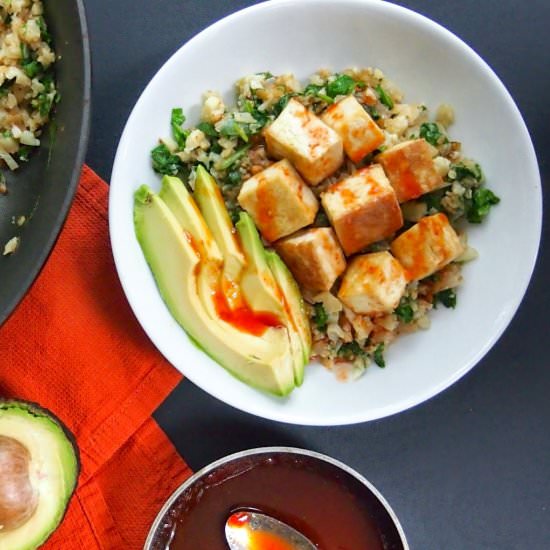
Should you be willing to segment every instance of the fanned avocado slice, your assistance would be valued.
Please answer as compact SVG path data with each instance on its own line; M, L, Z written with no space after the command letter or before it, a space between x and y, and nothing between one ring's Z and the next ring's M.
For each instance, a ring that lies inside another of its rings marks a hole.
M80 468L78 450L73 436L53 414L33 403L11 400L0 400L0 549L11 550L32 550L44 543L60 524L76 486Z
M293 359L295 378L296 386L302 385L304 366L303 350L300 333L296 330L291 312L287 310L284 293L268 264L266 252L256 227L250 215L242 211L236 226L247 262L242 274L240 284L244 297L253 310L273 313L281 320L288 332L289 344Z
M302 369L295 374L295 383L299 386L303 382L304 370L304 366L309 362L311 353L311 330L302 295L296 282L290 271L277 253L273 250L267 250L265 254L267 262L284 297L287 313L292 322L292 327L299 336L302 348L303 359L302 364Z
M237 240L234 228L228 213L220 190L215 180L203 166L199 165L196 170L196 176L194 192L194 198L206 223L213 235L224 259L224 278L233 283L238 281L246 262L245 258Z
M143 186L135 192L134 211L134 220L136 235L163 299L174 318L203 350L232 374L246 383L261 390L280 396L288 394L294 387L293 366L289 352L286 331L281 328L269 328L260 336L243 332L221 318L217 301L219 294L217 286L221 276L219 263L204 258L182 227L190 224L190 220L178 219L159 196L154 194L147 186ZM179 215L196 211L187 204L178 209ZM185 203L192 200L190 195L180 194L179 198ZM199 221L195 220L192 227L201 227Z

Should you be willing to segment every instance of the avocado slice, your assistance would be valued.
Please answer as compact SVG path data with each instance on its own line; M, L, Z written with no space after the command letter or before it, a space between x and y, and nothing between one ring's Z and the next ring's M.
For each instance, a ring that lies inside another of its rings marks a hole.
M60 524L76 486L80 468L78 450L73 436L53 414L33 403L11 400L0 400L0 526L0 549L13 550L32 550L44 543Z
M255 224L249 214L243 211L239 216L239 221L235 224L246 260L246 265L241 275L240 284L243 294L251 308L255 311L271 311L283 320L285 315L281 293L266 260L264 247Z
M302 384L304 373L304 367L310 360L312 342L311 339L311 330L302 295L296 282L293 276L279 255L273 250L266 250L265 254L267 262L284 297L285 308L291 321L291 328L298 333L302 348L303 359L301 372L295 373L295 382L298 386Z
M224 260L223 274L229 284L234 284L239 280L246 261L236 237L235 230L228 213L220 190L215 180L203 166L199 165L196 170L196 176L194 192L194 197L207 225L212 233L223 256Z
M223 262L223 257L219 248L212 234L191 195L183 183L179 178L165 175L162 180L159 196L165 203L172 212L180 224L183 230L186 231L193 237L192 244L198 248L198 252L204 257L208 257L211 261Z
M136 235L164 302L175 319L189 335L205 352L237 378L254 387L279 396L287 395L294 387L293 365L288 351L286 330L277 327L268 328L260 337L241 331L221 318L217 301L218 290L221 274L219 265L202 257L192 245L175 216L160 197L156 195L146 186L141 186L134 195L134 222Z
M293 358L295 383L298 387L302 383L304 367L303 349L299 333L295 330L293 321L285 309L285 298L268 264L266 252L254 222L248 213L241 212L236 227L243 249L247 263L242 274L240 284L245 299L254 311L268 311L276 315L287 328L290 348Z

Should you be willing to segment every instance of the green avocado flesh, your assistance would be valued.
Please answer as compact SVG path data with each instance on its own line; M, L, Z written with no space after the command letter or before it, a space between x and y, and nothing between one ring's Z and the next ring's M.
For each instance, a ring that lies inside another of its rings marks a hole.
M237 282L245 265L246 261L236 238L235 231L219 188L215 180L203 166L199 165L196 170L194 197L207 226L209 227L224 258L224 275L227 280Z
M276 273L267 262L271 254L277 254L265 250L256 227L251 217L245 212L241 212L236 226L246 258L247 264L241 279L241 287L246 299L253 309L260 311L276 311L278 316L283 320L288 332L290 349L293 359L295 384L299 386L303 383L305 365L309 360L309 354L305 360L304 349L300 333L297 329L294 319L294 312L289 309L288 304L301 298L298 288L289 272L283 264L284 272L280 270ZM298 296L287 299L286 293L298 292ZM302 303L301 312L307 323ZM286 280L289 275L294 287Z
M295 361L295 382L298 387L302 384L304 376L305 365L307 365L310 359L311 349L311 332L308 318L302 296L298 286L290 271L279 256L274 250L267 250L265 253L267 263L283 295L285 303L285 308L289 321L289 332L296 334L296 338L300 345L301 361Z
M0 523L4 524L0 530L0 550L32 550L44 543L60 524L77 483L79 472L78 450L71 435L52 414L34 404L18 401L8 401L0 400ZM22 495L32 495L32 507ZM22 515L18 513L26 508L30 511ZM18 454L14 454L13 449L18 449ZM24 519L17 522L17 517Z
M208 248L204 243L208 241L212 224L202 224L198 218L189 221L188 217L199 217L198 211L191 195L180 190L185 186L178 179L163 184L163 196L168 197L168 184L171 188L169 202L173 209L147 187L143 186L136 190L134 208L134 222L137 237L163 299L174 318L203 350L232 374L249 385L270 393L281 396L288 394L294 387L293 362L289 351L288 336L285 326L270 326L259 336L239 329L231 321L231 313L219 303L223 301L224 264L200 253ZM243 268L246 262L243 253L237 249L243 260ZM221 222L217 228L226 226Z

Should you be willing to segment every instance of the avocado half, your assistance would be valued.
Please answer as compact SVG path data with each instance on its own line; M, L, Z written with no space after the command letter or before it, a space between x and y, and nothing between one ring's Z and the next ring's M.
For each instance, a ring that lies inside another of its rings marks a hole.
M61 523L77 483L80 467L78 449L74 437L58 418L50 412L36 404L22 401L0 399L0 550L33 550L45 542Z

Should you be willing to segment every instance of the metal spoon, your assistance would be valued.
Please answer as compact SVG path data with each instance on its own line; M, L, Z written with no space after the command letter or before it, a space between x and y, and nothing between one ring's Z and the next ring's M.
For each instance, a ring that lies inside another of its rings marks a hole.
M225 534L230 550L261 550L269 544L271 548L276 548L282 550L317 550L316 546L308 539L296 530L288 525L267 515L250 511L240 511L232 514L227 520L225 526Z

